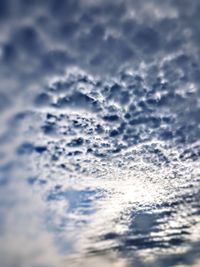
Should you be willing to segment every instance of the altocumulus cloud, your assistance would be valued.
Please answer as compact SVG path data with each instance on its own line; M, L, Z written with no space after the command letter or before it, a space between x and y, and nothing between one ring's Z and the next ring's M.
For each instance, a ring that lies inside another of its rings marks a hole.
M86 265L92 264L128 266L132 264L137 267L152 263L164 266L183 264L192 264L198 258L199 238L197 234L191 234L199 229L199 172L198 168L200 153L200 111L199 98L200 66L199 62L200 32L199 26L200 4L198 0L167 0L162 2L157 0L126 1L63 0L0 0L0 22L1 26L0 47L0 113L0 143L1 147L0 158L0 208L1 258L0 263L6 267L21 266L66 266L66 262L76 266L72 254L85 259ZM93 261L86 260L87 255L98 255ZM102 252L109 257L100 258ZM152 252L155 258L149 257ZM16 237L14 242L11 234Z

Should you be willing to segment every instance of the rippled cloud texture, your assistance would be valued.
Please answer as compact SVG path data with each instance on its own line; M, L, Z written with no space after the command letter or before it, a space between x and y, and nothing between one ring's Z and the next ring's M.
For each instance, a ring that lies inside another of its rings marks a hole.
M0 266L7 267L111 266L136 267L199 266L200 234L200 171L199 167L200 151L200 30L199 24L200 4L199 0L168 0L164 1L152 0L131 1L89 0L0 0L0 147Z

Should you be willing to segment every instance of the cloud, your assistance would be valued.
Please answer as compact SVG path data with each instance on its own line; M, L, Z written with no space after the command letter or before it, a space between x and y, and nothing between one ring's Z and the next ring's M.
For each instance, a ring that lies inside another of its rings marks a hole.
M33 263L53 266L66 266L69 254L85 258L93 251L100 252L105 251L98 237L107 237L106 242L114 241L114 245L106 243L107 253L113 256L113 250L119 249L120 253L115 256L124 267L128 264L126 260L121 263L122 256L128 260L128 250L134 248L146 248L167 247L182 246L180 241L185 238L181 231L186 221L183 210L187 210L187 216L198 222L198 194L195 190L199 189L198 172L200 130L199 125L199 24L200 5L198 0L190 1L169 0L164 2L149 0L136 1L50 0L0 0L0 11L1 32L0 41L0 112L0 145L0 187L1 195L0 210L1 214L0 231L4 233L1 247L3 259L0 263L7 267L11 267L18 257L20 266L29 266ZM163 225L170 231L176 229L169 225L175 223L173 215L181 220L180 231L176 233L176 238L170 236L162 229ZM180 252L183 262L187 253L196 256L195 245L192 234L188 233L189 252ZM150 234L158 233L167 237L167 241L160 238L150 241ZM141 257L136 254L136 266L146 266ZM123 229L121 216L125 216L126 231L119 232L114 229ZM177 257L168 251L170 257L161 259L161 263ZM138 210L137 216L127 220L127 209L130 215ZM10 251L11 232L16 238ZM144 205L148 206L149 212L139 210ZM30 242L29 235L36 236L34 242ZM142 232L147 236L140 238L137 231ZM163 206L169 208L169 214L162 210ZM190 222L188 229L193 230L193 226ZM163 224L158 221L166 218ZM154 226L159 228L154 233ZM158 260L155 254L154 263ZM99 256L95 261L100 262ZM131 234L134 238L129 240ZM150 223L144 224L144 220Z

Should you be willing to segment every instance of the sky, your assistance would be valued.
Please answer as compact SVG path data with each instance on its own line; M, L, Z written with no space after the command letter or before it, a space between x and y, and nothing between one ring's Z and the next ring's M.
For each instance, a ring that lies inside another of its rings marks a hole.
M31 267L98 266L137 267L200 266L200 207L199 203L200 191L200 35L199 21L200 13L200 2L196 0L143 0L139 1L133 0L0 0L0 187L0 267Z

